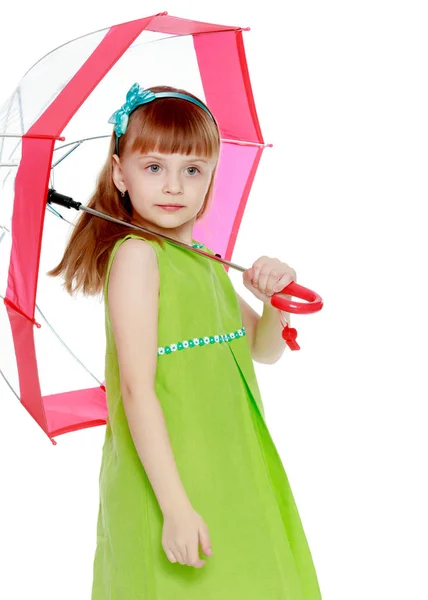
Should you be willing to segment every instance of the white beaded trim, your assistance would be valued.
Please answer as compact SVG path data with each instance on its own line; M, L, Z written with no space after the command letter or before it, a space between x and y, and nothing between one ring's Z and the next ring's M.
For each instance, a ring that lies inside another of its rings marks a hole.
M191 340L185 340L177 343L173 343L167 346L158 348L158 355L169 354L176 351L194 347L217 343L229 342L236 338L246 336L245 326L236 331L225 334L219 334L212 336L207 336L199 338L196 337Z

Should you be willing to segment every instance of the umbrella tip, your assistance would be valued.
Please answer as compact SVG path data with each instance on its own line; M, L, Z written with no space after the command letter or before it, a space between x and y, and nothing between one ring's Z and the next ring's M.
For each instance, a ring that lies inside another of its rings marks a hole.
M169 14L167 13L169 12L165 11L161 13L159 13L155 16L165 16Z

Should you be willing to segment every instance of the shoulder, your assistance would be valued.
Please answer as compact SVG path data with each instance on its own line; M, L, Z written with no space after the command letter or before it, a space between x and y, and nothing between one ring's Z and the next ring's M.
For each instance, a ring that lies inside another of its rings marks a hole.
M157 262L157 254L153 245L148 241L142 238L132 237L127 237L118 241L113 252L113 257L112 270L118 268L118 265L126 265L130 268L138 268L139 265L145 264L154 266Z
M131 286L138 290L141 284L149 279L154 286L159 286L159 272L156 252L152 245L142 238L127 238L121 241L115 250L112 262L109 281L109 289L118 286L122 288L127 288Z
M128 236L121 239L116 243L115 256L117 255L130 257L143 256L143 257L156 256L156 252L152 243L148 240L139 237L133 236L134 237Z

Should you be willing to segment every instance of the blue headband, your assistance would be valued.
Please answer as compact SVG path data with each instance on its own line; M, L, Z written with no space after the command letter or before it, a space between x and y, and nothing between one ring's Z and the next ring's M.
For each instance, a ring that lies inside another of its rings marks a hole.
M130 114L139 106L150 102L158 98L167 98L167 97L183 99L188 101L202 108L214 120L213 116L206 106L191 96L177 92L153 92L140 87L138 83L134 83L126 94L126 101L121 108L114 112L108 122L115 125L114 130L116 134L116 154L118 154L119 137L126 132Z

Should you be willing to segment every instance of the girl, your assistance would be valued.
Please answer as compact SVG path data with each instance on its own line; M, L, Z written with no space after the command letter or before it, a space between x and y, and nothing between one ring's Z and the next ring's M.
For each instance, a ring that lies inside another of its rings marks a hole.
M270 305L270 297L297 277L293 269L276 259L261 256L244 275L244 285L266 304L262 318L237 294L223 265L152 235L128 234L124 227L82 212L60 263L50 274L64 273L66 289L71 293L79 289L88 294L104 293L106 333L106 383L108 415L99 481L100 497L93 573L92 600L319 600L321 596L312 558L284 468L265 423L263 406L252 361L274 363L285 349L277 310ZM220 146L219 128L208 107L189 92L169 87L156 87L142 91L136 83L128 92L126 103L109 120L115 124L108 157L88 206L213 254L212 250L192 239L193 224L209 210Z

